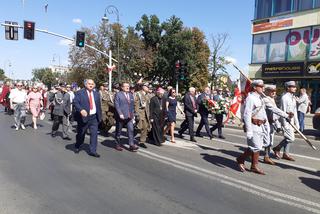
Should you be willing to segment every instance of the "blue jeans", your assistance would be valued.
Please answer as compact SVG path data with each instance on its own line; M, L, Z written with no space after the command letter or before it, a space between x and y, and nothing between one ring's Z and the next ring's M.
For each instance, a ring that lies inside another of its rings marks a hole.
M303 132L305 127L304 125L305 113L298 111L298 117L300 129L301 132Z

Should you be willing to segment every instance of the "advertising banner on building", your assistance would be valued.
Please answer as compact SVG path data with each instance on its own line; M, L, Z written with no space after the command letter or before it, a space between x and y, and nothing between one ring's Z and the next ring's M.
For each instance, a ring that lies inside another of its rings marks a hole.
M318 76L319 78L320 74L320 61L316 61L318 62L311 62L307 63L306 76Z
M253 25L253 33L255 33L263 31L279 29L283 28L290 27L293 25L293 19L285 19L283 20L270 20L270 22L262 23Z
M276 32L272 33L271 37L271 41L269 51L269 62L281 62L285 61L286 51L286 38L289 32L290 31L278 31L280 32Z
M302 63L287 63L267 64L263 64L262 67L262 76L265 77L292 77L303 76L304 65L303 61Z
M309 59L312 60L320 60L320 26L315 26L317 27L313 27L312 36L312 40L310 46Z
M286 38L288 46L288 61L304 61L306 57L306 48L310 39L310 34L306 32L309 32L310 28L302 28L300 29L296 29L291 31L287 38Z

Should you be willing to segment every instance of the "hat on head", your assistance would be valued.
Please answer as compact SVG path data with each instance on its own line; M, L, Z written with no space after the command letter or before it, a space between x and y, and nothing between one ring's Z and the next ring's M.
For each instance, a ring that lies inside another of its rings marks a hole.
M252 85L253 87L256 86L264 86L264 84L263 80L259 79L252 81Z
M218 91L223 91L223 88L222 87L218 87L217 90Z
M296 82L294 81L287 81L289 82L285 82L285 87L289 87L296 86Z
M106 86L108 86L108 84L109 83L105 82L101 85Z
M148 84L147 82L142 85L148 87L149 87L149 82Z
M268 84L266 84L265 87L266 90L275 91L276 91L276 85Z

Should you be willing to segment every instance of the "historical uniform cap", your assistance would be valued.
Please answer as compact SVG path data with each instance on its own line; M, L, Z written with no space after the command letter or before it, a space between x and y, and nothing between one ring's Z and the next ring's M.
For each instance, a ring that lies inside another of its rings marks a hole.
M108 86L108 84L109 83L105 82L104 81L103 86Z
M289 87L296 86L296 82L294 81L287 81L289 82L285 82L285 87Z
M265 87L266 90L270 90L275 91L276 89L276 85L268 84L266 84Z
M263 80L259 79L252 81L252 86L264 86L264 84Z

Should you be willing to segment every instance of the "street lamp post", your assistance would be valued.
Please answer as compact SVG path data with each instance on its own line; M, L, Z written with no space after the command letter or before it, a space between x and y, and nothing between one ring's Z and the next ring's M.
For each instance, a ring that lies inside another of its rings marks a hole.
M58 63L59 68L58 66L60 72L61 68L61 62L60 55L58 54L53 54L53 58L52 61L53 63L56 61L56 57L58 57L59 62L58 60L59 65Z
M117 22L119 29L118 28L117 43L117 51L118 69L118 81L120 82L122 77L121 76L120 59L120 24L119 11L116 6L112 5L110 5L105 8L104 18L103 16L102 21L109 21L108 16L107 18L107 13L110 14L116 14L117 18Z
M6 68L7 64L10 68L12 65L12 64L10 60L8 59L9 60L5 60L4 63L4 72L7 73L8 73L8 77L10 80L10 73L9 68L7 72L7 66Z

